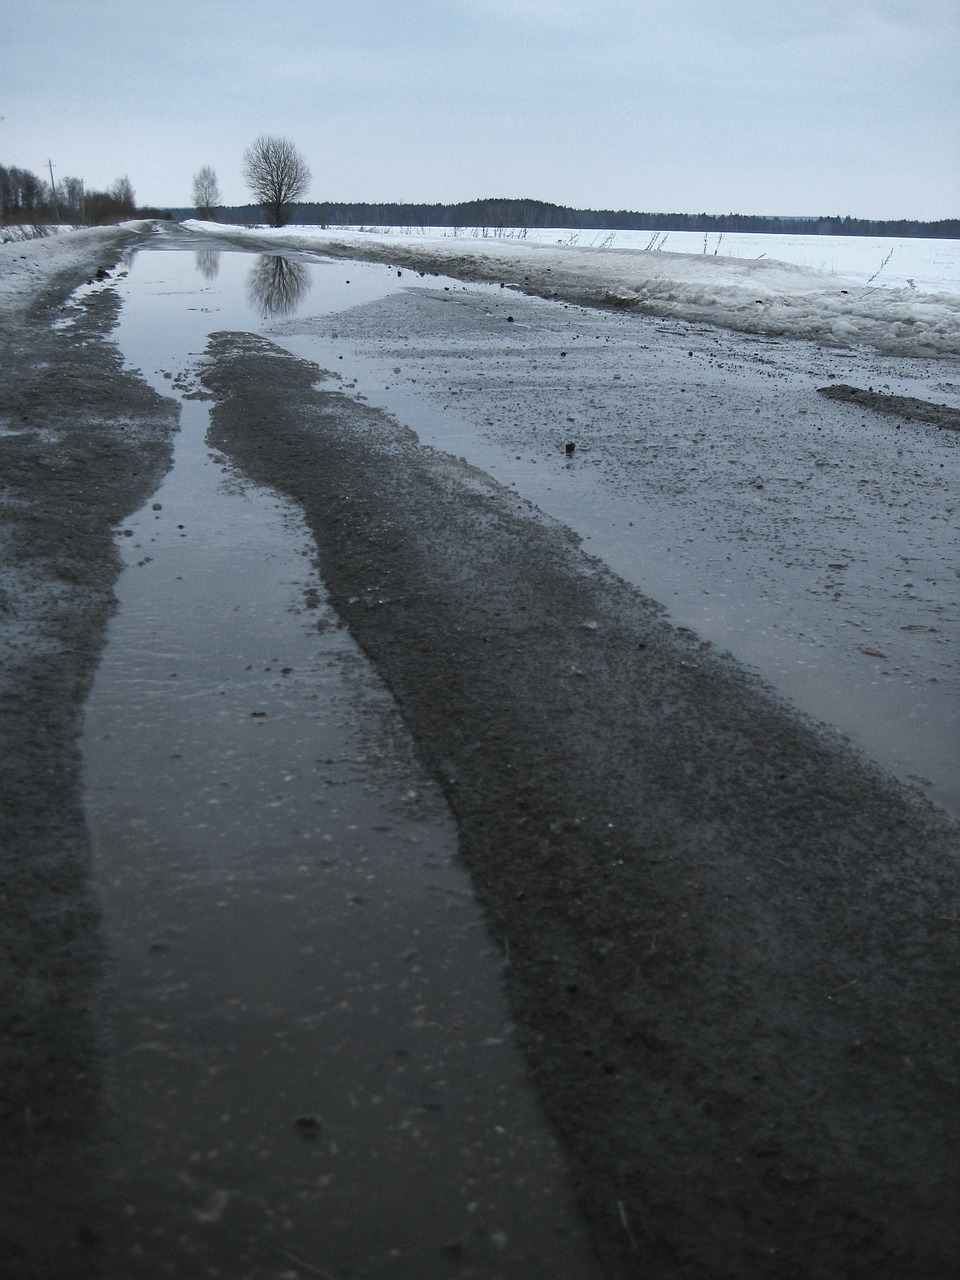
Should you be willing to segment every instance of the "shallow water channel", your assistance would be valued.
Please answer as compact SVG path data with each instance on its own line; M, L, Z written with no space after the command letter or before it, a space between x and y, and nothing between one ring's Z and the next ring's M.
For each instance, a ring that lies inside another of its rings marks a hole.
M111 953L113 1161L107 1175L116 1212L107 1243L117 1276L589 1276L593 1268L560 1153L524 1075L502 992L502 954L488 935L456 854L456 833L441 797L421 769L390 698L329 607L314 564L315 550L296 508L239 477L205 443L207 415L190 371L213 329L260 327L309 293L310 307L335 309L396 286L384 268L339 265L200 253L141 253L119 286L124 306L117 337L127 362L183 406L173 468L151 500L117 532L126 567L118 584L119 607L87 709L84 742L86 801Z

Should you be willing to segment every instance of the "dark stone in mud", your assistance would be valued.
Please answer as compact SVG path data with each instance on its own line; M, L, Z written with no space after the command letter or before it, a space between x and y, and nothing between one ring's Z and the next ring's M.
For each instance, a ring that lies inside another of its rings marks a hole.
M462 852L508 960L509 990L531 1072L569 1149L601 1259L613 1277L939 1277L952 1271L960 1254L960 1116L957 1067L960 937L950 907L960 892L957 827L832 737L799 718L735 664L667 623L661 610L584 555L573 536L464 463L427 448L385 415L315 385L318 370L247 334L214 337L204 381L217 398L210 441L256 479L286 491L304 506L334 605L391 687L426 763L441 781L458 823Z
M900 396L840 383L817 388L818 393L829 399L850 403L882 413L893 414L909 421L914 420L928 422L942 428L960 430L960 410L945 405L910 397Z

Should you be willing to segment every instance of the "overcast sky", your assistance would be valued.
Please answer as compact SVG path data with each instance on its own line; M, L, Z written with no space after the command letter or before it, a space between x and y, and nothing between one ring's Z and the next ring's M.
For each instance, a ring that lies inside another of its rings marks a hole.
M930 219L960 216L960 3L956 0L271 0L26 0L10 1L0 17L4 73L0 89L0 163L76 177L99 189L128 174L140 204L189 205L192 176L203 163L216 169L225 203L249 202L240 174L243 149L260 133L282 134L294 142L313 171L311 199L445 202L492 196L525 196L576 206L672 212L819 214Z

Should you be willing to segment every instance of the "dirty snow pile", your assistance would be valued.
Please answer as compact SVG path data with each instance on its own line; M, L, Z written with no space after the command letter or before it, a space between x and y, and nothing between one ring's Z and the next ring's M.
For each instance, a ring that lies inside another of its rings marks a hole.
M536 294L581 303L611 306L768 336L803 338L841 347L861 345L909 356L960 355L960 294L863 283L773 259L655 251L605 244L537 243L529 239L490 236L482 238L394 231L329 230L316 227L246 228L188 221L188 229L256 247L327 252L387 262L419 271L500 283Z
M41 292L57 274L63 271L82 271L94 260L98 247L116 237L115 227L97 227L77 230L66 228L57 229L62 233L11 239L0 244L0 312L12 316L26 308L37 293Z
M0 227L0 244L28 241L59 235L74 229L73 224L45 224L39 225L31 224L13 225Z

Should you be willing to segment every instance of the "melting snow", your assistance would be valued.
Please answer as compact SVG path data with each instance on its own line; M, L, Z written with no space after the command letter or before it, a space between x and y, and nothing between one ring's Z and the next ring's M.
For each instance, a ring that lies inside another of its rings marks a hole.
M928 293L915 287L882 285L883 259L877 258L872 284L864 274L864 242L852 237L847 254L856 267L849 278L769 257L738 257L711 251L694 254L610 243L610 234L591 244L581 244L571 232L540 232L540 237L460 235L391 230L373 231L303 227L249 229L188 221L186 227L253 246L266 242L281 250L311 250L388 261L420 271L498 282L546 297L615 307L775 337L803 338L838 347L865 345L885 352L912 356L960 355L960 241L919 241L940 260L940 288ZM740 238L765 244L765 252L776 252L779 236ZM902 247L916 255L914 243L894 241L886 249ZM829 253L839 254L838 237L830 237ZM811 236L804 240L799 252L811 252ZM786 238L787 246L798 252L798 239ZM884 241L865 241L875 252Z

